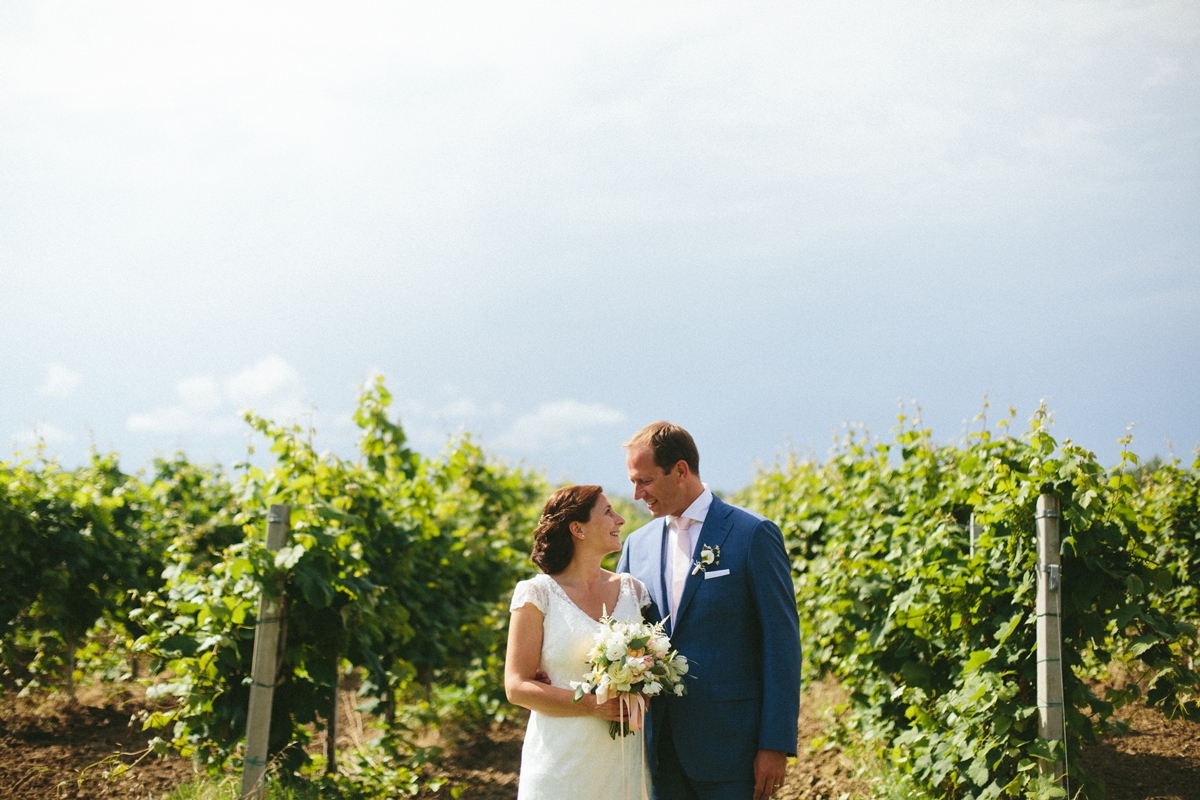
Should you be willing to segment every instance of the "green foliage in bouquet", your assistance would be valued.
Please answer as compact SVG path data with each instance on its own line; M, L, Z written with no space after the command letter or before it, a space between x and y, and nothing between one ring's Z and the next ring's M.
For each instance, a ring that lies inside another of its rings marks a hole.
M1089 450L1051 438L1044 407L1021 437L976 431L960 446L935 446L928 431L903 417L891 444L850 433L825 464L791 458L760 474L739 500L780 523L792 555L808 677L834 676L851 692L847 727L875 743L909 782L939 797L1059 796L1062 790L1039 776L1038 759L1067 757L1074 788L1090 788L1080 770L1079 748L1104 729L1115 705L1138 698L1136 682L1098 696L1084 679L1090 665L1120 659L1132 663L1146 689L1144 701L1170 715L1197 717L1197 592L1200 587L1196 502L1200 461L1188 470L1171 463L1139 482L1132 473L1138 459L1126 450L1117 469L1104 469ZM1035 504L1043 490L1055 494L1062 503L1062 585L1067 754L1054 750L1039 738L1036 702L1036 555ZM968 522L972 514L983 529L973 556L970 552Z
M686 694L687 688L683 680L689 669L687 658L672 648L662 622L651 624L641 620L622 622L606 614L600 620L600 625L587 659L588 668L581 681L571 681L574 691L573 700L578 703L585 695L594 694L598 703L604 703L611 697L619 697L625 710L633 719L632 727L629 719L610 722L610 737L625 736L642 727L642 713L647 707L648 699L662 694L680 696Z

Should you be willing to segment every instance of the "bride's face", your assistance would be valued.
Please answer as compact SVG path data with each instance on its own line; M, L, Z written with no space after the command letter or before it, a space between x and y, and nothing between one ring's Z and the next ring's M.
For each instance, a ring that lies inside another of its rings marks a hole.
M581 536L579 543L585 546L593 546L607 554L621 550L620 529L625 521L615 510L605 495L601 493L591 511L589 520L585 523L579 523Z

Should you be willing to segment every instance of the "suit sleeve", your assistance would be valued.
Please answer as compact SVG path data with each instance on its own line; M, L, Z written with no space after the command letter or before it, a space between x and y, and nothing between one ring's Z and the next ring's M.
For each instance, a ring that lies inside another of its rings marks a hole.
M623 545L621 555L616 570L617 573L629 573L629 552L631 544L628 537Z
M763 643L763 691L760 721L759 748L780 751L795 756L797 744L801 673L801 652L797 607L791 573L791 566L780 530L774 523L764 519L755 528L751 541L752 589L761 624Z

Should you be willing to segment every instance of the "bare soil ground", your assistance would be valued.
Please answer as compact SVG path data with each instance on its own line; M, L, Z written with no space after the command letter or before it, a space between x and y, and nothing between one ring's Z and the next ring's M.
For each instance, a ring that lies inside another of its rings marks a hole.
M1108 736L1085 751L1083 760L1086 771L1103 781L1106 791L1106 800L1200 800L1200 724L1166 719L1156 711L1140 708L1121 710L1117 716L1130 723L1130 732L1122 736Z
M177 758L144 758L126 774L112 780L104 777L118 762L133 763L153 734L140 732L140 723L129 724L131 716L145 705L137 687L112 693L91 689L73 705L59 694L37 700L16 700L10 693L0 697L0 797L12 800L46 800L53 798L120 800L157 800L193 775L190 762ZM1130 710L1122 716L1130 722L1131 732L1123 737L1109 736L1084 753L1086 769L1106 782L1108 800L1200 800L1200 724L1165 720L1154 711ZM779 800L849 800L871 796L871 777L838 748L811 748L810 743L824 734L830 709L841 697L836 687L816 684L805 692L800 723L799 757L791 767ZM465 800L511 800L515 797L524 723L519 719L464 736L446 753L441 770L455 783L465 787ZM347 746L361 736L362 721L350 714L341 722Z
M1200 724L1166 720L1157 712L1144 709L1125 709L1117 715L1130 723L1130 732L1123 736L1108 736L1084 751L1084 764L1089 773L1103 781L1106 788L1105 800L1200 800ZM843 700L843 693L833 684L818 684L807 688L803 696L798 741L799 756L789 768L786 783L776 796L780 800L853 800L872 796L872 774L839 748L811 747L813 742L824 737L833 707ZM444 771L454 782L469 787L462 797L466 800L511 800L515 797L519 767L523 722L514 722L496 726L466 738L460 746L446 755Z
M52 798L67 798L117 800L156 800L193 775L191 762L178 758L159 759L151 755L138 762L154 732L141 732L141 722L131 723L131 717L146 704L140 686L110 694L94 689L81 693L73 704L62 694L20 701L11 694L0 695L0 796L12 800L48 800ZM122 776L107 780L104 773L111 773L120 763L131 764L137 764Z
M867 780L856 775L858 767L837 748L806 752L811 741L822 736L826 728L826 713L842 697L836 688L828 685L818 685L807 689L802 704L799 738L801 756L789 768L785 785L776 796L780 800L815 800L868 797L870 792ZM512 800L516 794L524 721L518 721L496 726L468 737L460 746L449 752L443 766L447 775L455 783L469 787L463 795L464 800Z

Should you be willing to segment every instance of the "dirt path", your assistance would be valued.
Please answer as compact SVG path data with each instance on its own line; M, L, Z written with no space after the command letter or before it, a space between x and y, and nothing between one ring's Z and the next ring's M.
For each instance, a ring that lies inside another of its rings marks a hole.
M469 738L445 760L446 773L456 782L470 787L462 796L464 800L511 800L515 797L519 770L523 721L494 726ZM855 776L856 766L837 748L810 753L804 752L789 768L785 786L776 796L780 800L812 800L867 797L870 785ZM806 691L802 703L799 736L802 750L825 730L825 711L840 698L836 690L822 685Z
M143 705L136 693L91 693L72 706L59 696L39 703L0 697L0 797L16 800L47 800L54 798L121 800L156 800L193 775L190 762L177 758L147 758L118 780L105 780L102 773L116 762L101 763L117 754L140 752L152 735L129 723L131 715ZM1140 710L1126 714L1133 731L1124 737L1109 737L1085 752L1084 761L1090 772L1104 780L1108 788L1107 800L1200 800L1200 724L1167 721L1155 712ZM857 766L838 748L811 750L809 743L823 734L827 711L839 698L836 688L816 685L805 692L800 723L800 756L790 768L779 800L837 800L870 797L870 776L857 776ZM515 797L524 724L520 719L468 736L443 759L444 774L465 788L464 800L511 800Z
M1164 720L1157 712L1142 709L1118 714L1131 723L1131 732L1123 737L1110 736L1085 751L1084 764L1090 773L1104 781L1107 791L1105 800L1200 800L1200 724ZM800 755L789 768L785 785L776 796L780 800L854 800L871 796L870 775L858 775L858 766L839 747L812 749L809 743L823 735L831 706L839 702L842 694L833 686L817 685L804 692L798 741ZM515 798L523 724L509 723L471 737L455 752L448 754L445 764L447 774L456 782L469 786L463 800L511 800Z
M1117 715L1130 723L1131 729L1127 735L1106 737L1098 744L1084 752L1084 766L1090 774L1103 780L1106 790L1106 800L1200 800L1200 724L1164 719L1159 713L1142 708Z
M154 732L142 733L140 723L130 725L130 717L144 705L138 696L122 692L109 696L94 692L80 695L79 704L71 704L60 695L38 702L16 700L9 694L0 699L0 795L11 800L48 800L52 798L77 798L81 800L156 800L192 775L191 762L176 758L145 758L121 778L106 781L104 773L121 763L134 763L136 756L124 755L144 752Z

